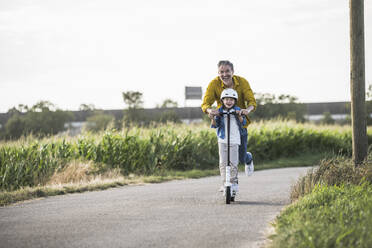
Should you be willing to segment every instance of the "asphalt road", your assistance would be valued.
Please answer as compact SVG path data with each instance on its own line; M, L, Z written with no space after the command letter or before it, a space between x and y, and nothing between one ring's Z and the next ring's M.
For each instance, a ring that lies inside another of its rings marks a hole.
M255 172L253 176L249 177L239 174L240 191L234 203L226 206L222 193L218 192L220 181L219 177L212 177L135 186L127 186L101 191L52 197L34 200L0 208L0 247L160 247L260 247L264 241L271 222L284 206L289 204L289 193L290 187L300 175L304 175L309 168L288 168L284 169L267 170Z

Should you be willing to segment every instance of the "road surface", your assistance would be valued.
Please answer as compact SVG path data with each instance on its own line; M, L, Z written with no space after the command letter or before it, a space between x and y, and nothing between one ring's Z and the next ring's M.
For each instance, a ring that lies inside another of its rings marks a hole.
M290 187L300 175L304 175L309 168L291 168L267 170L255 172L250 178L239 174L240 191L235 202L229 205L225 205L223 196L218 190L220 183L220 177L213 177L166 182L167 183L119 187L103 191L90 192L51 197L29 201L5 207L0 207L0 247L144 247L260 247L265 239L265 235L275 217L285 205L289 204L289 195Z

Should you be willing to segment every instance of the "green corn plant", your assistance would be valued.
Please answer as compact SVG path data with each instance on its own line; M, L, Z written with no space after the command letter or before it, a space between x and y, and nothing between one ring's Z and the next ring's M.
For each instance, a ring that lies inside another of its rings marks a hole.
M111 131L93 135L85 134L76 138L54 138L39 140L33 139L22 142L0 144L0 190L13 190L27 186L43 185L49 179L51 175L73 159L80 159L93 161L100 164L102 170L113 168L119 169L124 176L131 173L146 175L158 174L166 170L212 169L218 167L218 151L215 130L203 125L196 126L180 125L164 125L147 128L132 127L122 131ZM334 126L318 126L280 121L255 123L248 128L248 151L252 152L255 161L271 160L280 157L290 157L306 152L321 152L328 151L345 155L351 155L351 129ZM369 131L368 138L372 143L372 135Z

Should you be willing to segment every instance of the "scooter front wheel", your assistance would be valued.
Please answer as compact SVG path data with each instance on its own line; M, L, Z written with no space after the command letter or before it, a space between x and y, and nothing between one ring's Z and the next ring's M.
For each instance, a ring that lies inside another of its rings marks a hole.
M230 186L227 186L226 189L226 195L225 193L226 197L226 204L230 204L231 198L231 190Z

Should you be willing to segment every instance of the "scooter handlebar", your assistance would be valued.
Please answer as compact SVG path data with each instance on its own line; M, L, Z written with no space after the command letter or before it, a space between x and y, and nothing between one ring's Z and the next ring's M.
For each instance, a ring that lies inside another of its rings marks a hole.
M223 110L221 114L223 115L236 114L236 110L232 108L228 110Z

